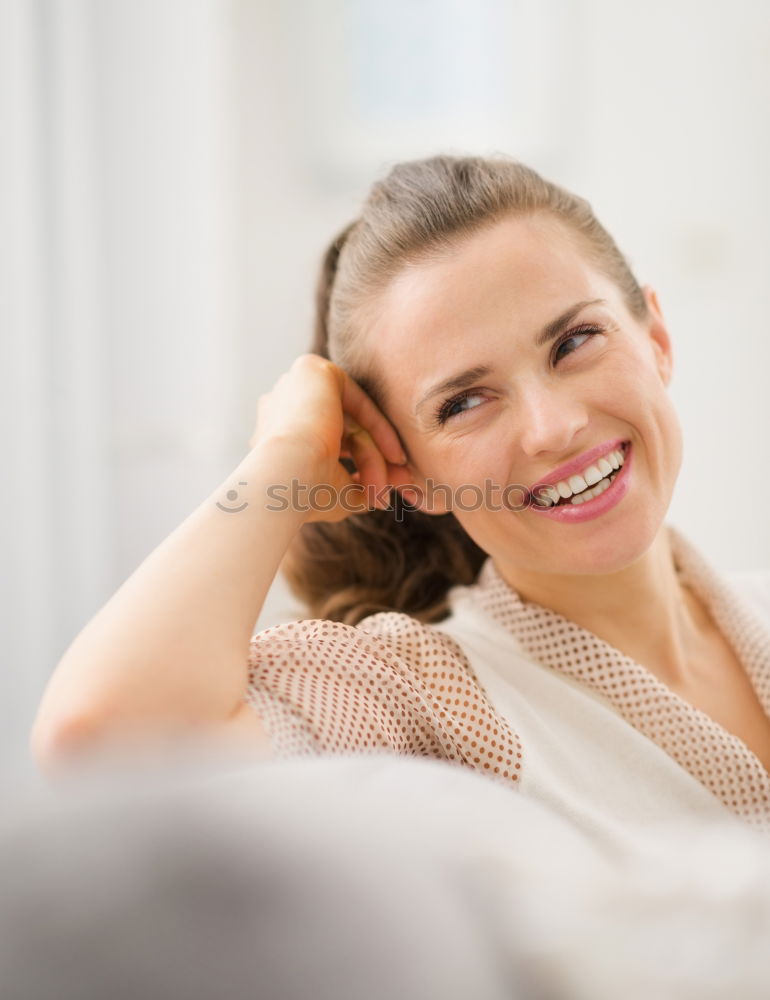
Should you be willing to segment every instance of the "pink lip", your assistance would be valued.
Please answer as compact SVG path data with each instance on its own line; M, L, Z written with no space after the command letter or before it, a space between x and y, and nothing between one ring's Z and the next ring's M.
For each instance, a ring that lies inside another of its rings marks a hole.
M531 503L529 510L541 516L548 517L563 524L578 524L596 519L606 514L620 503L630 490L633 458L633 448L630 444L625 452L624 463L617 473L612 483L598 496L579 505L565 504L542 509Z
M569 476L579 473L608 453L619 448L626 439L617 438L608 441L584 453L575 459L553 470L530 487L530 494L539 486L554 485L561 480L567 480Z

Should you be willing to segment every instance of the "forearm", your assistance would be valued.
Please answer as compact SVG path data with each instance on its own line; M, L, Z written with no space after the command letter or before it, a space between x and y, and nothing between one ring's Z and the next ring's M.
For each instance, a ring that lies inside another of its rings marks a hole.
M47 744L79 728L135 728L151 724L193 726L230 717L240 702L246 689L248 644L255 623L284 554L302 522L299 512L268 510L267 486L290 480L289 463L272 452L254 450L202 504L153 551L74 640L58 664L46 690L33 730L33 744ZM238 492L235 500L227 497L230 490Z

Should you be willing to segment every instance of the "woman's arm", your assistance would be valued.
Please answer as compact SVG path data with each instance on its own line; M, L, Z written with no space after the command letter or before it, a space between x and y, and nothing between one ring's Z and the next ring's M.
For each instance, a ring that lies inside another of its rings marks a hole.
M204 728L235 715L241 708L247 680L247 659L250 637L281 560L302 522L301 512L268 510L267 487L290 479L298 468L283 449L255 448L226 480L169 536L142 563L68 647L48 684L31 734L33 754L45 769L62 756L104 737L142 728L163 730ZM246 503L246 508L232 513L219 507L237 508ZM229 490L237 491L237 499L227 497Z
M404 458L395 432L364 392L340 369L317 356L303 355L259 403L257 426L250 442L252 450L227 479L143 562L66 650L46 689L31 735L31 750L43 769L56 769L59 760L122 736L145 739L219 730L230 720L233 731L242 735L252 719L242 705L247 686L249 641L266 595L291 540L306 520L339 520L372 507L370 486L380 490L405 470L394 468ZM285 496L293 479L308 485L326 483L340 495L346 486L345 502L319 513L275 500ZM338 459L347 453L359 469L354 480ZM281 485L285 492L267 491Z

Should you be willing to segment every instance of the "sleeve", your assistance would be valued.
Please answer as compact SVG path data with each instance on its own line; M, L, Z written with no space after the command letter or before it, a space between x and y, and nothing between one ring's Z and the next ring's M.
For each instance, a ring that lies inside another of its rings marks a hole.
M245 698L261 717L277 756L383 751L437 757L487 771L506 780L517 780L521 748L517 737L496 714L479 687L464 652L453 637L402 612L378 612L354 626L322 619L296 621L268 627L252 636L249 653L249 678Z
M431 698L418 669L404 655L419 653L427 638L423 624L401 613L385 613L385 617L403 619L400 649L394 648L387 636L366 630L365 623L384 616L380 612L356 626L320 619L296 621L269 627L251 637L248 686L245 698L261 716L277 756L384 750L457 759L455 740L432 706Z

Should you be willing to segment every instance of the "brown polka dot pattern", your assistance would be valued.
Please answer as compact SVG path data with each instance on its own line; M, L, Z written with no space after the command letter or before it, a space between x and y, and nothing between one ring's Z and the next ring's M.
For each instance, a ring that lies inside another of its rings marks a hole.
M402 613L384 612L369 616L355 627L325 620L298 621L269 627L252 637L249 655L249 682L246 698L263 718L277 755L381 751L434 756L478 769L509 784L521 777L522 746L511 724L496 714L460 646L449 636ZM659 681L649 670L588 631L547 608L523 600L501 577L489 558L471 590L482 609L514 634L523 649L539 663L572 677L603 697L623 718L660 747L736 814L756 825L770 825L770 775L745 743ZM734 592L677 529L667 526L675 562L682 578L702 599L743 666L766 713L770 716L770 630L758 613Z
M631 725L651 739L733 811L754 825L770 829L770 776L758 758L743 741L667 687L652 672L590 632L549 609L523 599L504 581L491 559L484 564L474 590L482 609L512 632L532 658L579 681L604 697ZM681 578L703 601L746 671L766 714L770 717L770 629L752 607L732 590L680 532L668 524L673 557Z
M476 769L510 785L517 783L522 767L522 747L507 723L495 714L460 646L449 636L400 612L380 612L363 619L357 626L317 619L296 621L268 627L252 637L249 654L249 681L246 699L261 716L277 756L382 751L437 757Z

